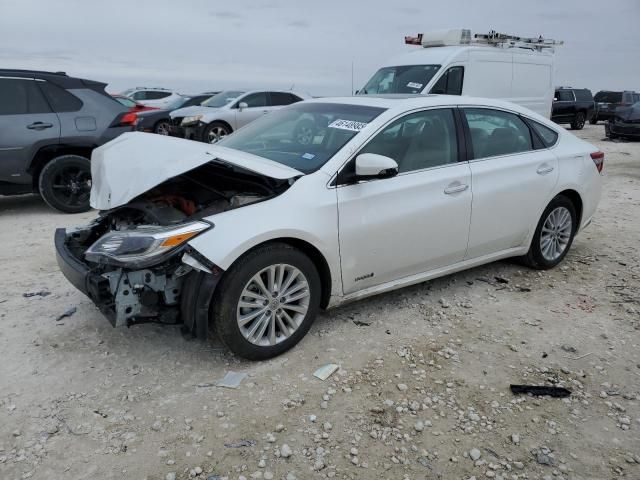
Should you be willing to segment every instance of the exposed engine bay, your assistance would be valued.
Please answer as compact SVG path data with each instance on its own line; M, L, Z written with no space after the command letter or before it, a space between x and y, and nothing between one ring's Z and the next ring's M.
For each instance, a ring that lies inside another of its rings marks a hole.
M90 297L115 326L129 325L152 321L167 323L190 323L193 331L196 327L192 314L189 310L193 305L179 305L182 295L195 295L194 291L185 293L185 284L200 288L203 281L215 285L222 273L217 267L188 246L188 239L214 226L203 219L219 213L270 199L284 192L295 180L278 180L215 160L169 179L123 205L107 211L101 211L98 218L87 226L65 232L64 247L71 256L89 269L83 287L76 285Z

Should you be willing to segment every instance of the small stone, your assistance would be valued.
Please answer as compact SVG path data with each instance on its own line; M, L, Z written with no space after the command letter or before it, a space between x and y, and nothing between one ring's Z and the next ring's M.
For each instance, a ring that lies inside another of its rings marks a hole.
M18 437L21 436L21 431L17 429L13 431L12 434L14 437Z
M425 426L423 421L420 420L415 423L414 428L417 432L421 432L424 430Z
M520 438L519 434L515 433L511 435L511 440L513 444L518 445L520 442Z
M359 460L357 456L353 456L351 459L352 464L357 465L359 464Z
M285 458L289 458L292 454L293 453L291 449L288 444L283 444L280 449L280 453L281 457Z
M283 424L278 424L275 426L275 430L278 434L279 433L285 430L285 428Z
M266 466L266 461L265 459L261 459L258 464L258 467L261 468L265 468Z
M481 418L480 417L477 413L473 412L472 412L468 414L468 418L472 421L479 422Z
M469 454L470 458L474 461L478 460L481 456L481 453L479 449L475 448L474 448L470 450Z
M196 474L196 475L200 475L203 471L201 467L196 467L193 469Z
M272 480L274 478L274 474L272 472L268 471L265 471L263 477L266 480Z
M174 472L170 472L165 475L165 480L176 480L176 473Z
M312 422L316 422L317 418L317 416L313 414L309 416L309 420Z
M408 388L409 387L405 384L401 383L397 385L398 390L403 391L403 392L407 390Z
M286 477L286 480L297 480L296 475L291 472L289 472Z
M351 455L356 456L358 455L358 449L356 447L352 447L350 451Z
M332 424L330 422L327 422L323 423L323 428L325 431L329 431L332 430Z

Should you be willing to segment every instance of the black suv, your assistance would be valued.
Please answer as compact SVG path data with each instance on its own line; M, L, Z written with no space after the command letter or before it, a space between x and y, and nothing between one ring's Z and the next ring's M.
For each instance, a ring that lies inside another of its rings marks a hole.
M616 109L619 107L627 107L632 105L640 100L640 93L632 91L600 91L595 94L596 109L596 113L589 123L595 124L600 120L611 120L615 117Z
M572 129L579 130L583 128L586 121L591 121L595 111L594 97L589 89L581 89L562 87L556 89L552 106L552 113L551 120L557 123L569 123Z
M70 77L63 73L0 69L0 196L35 192L40 194L47 204L63 212L74 213L88 210L91 181L89 159L94 148L134 128L135 118L127 118L128 109L108 95L104 89L106 84L88 80Z

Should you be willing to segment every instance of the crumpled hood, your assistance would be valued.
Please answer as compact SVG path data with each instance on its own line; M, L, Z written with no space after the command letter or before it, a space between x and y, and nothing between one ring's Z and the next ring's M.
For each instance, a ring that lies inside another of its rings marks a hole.
M139 132L132 132L123 134L93 151L91 161L92 185L90 203L93 208L100 210L108 210L126 204L134 198L167 180L215 159L276 179L282 180L303 175L300 171L255 155L232 149L178 138Z
M204 114L212 110L218 109L214 107L209 107L197 105L193 106L185 107L174 110L170 113L170 118L191 116L200 114Z

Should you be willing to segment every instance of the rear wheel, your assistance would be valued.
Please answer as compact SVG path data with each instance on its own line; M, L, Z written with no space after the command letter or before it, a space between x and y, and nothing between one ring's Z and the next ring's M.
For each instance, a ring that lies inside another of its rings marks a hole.
M571 123L571 128L575 130L582 130L585 124L585 114L582 112L577 112L572 122Z
M274 357L290 349L302 339L315 319L320 303L320 278L313 262L302 252L286 244L276 243L256 248L237 261L225 274L216 290L212 304L212 316L213 326L222 342L235 354L251 360L259 360Z
M210 144L216 143L231 133L231 131L229 127L223 123L219 122L213 122L206 127L203 133L202 141Z
M46 164L40 174L39 181L39 192L47 204L56 209L66 213L78 213L87 211L91 208L89 204L91 185L90 159L76 155L65 155L53 159Z
M589 121L590 124L593 125L597 124L598 120L596 116L594 115Z
M168 136L170 135L170 124L167 120L162 120L157 123L156 124L154 128L154 133L161 135Z
M561 262L568 252L572 244L577 227L577 217L574 205L569 198L559 195L550 202L543 213L536 228L529 251L522 259L530 268L545 269L553 268Z

